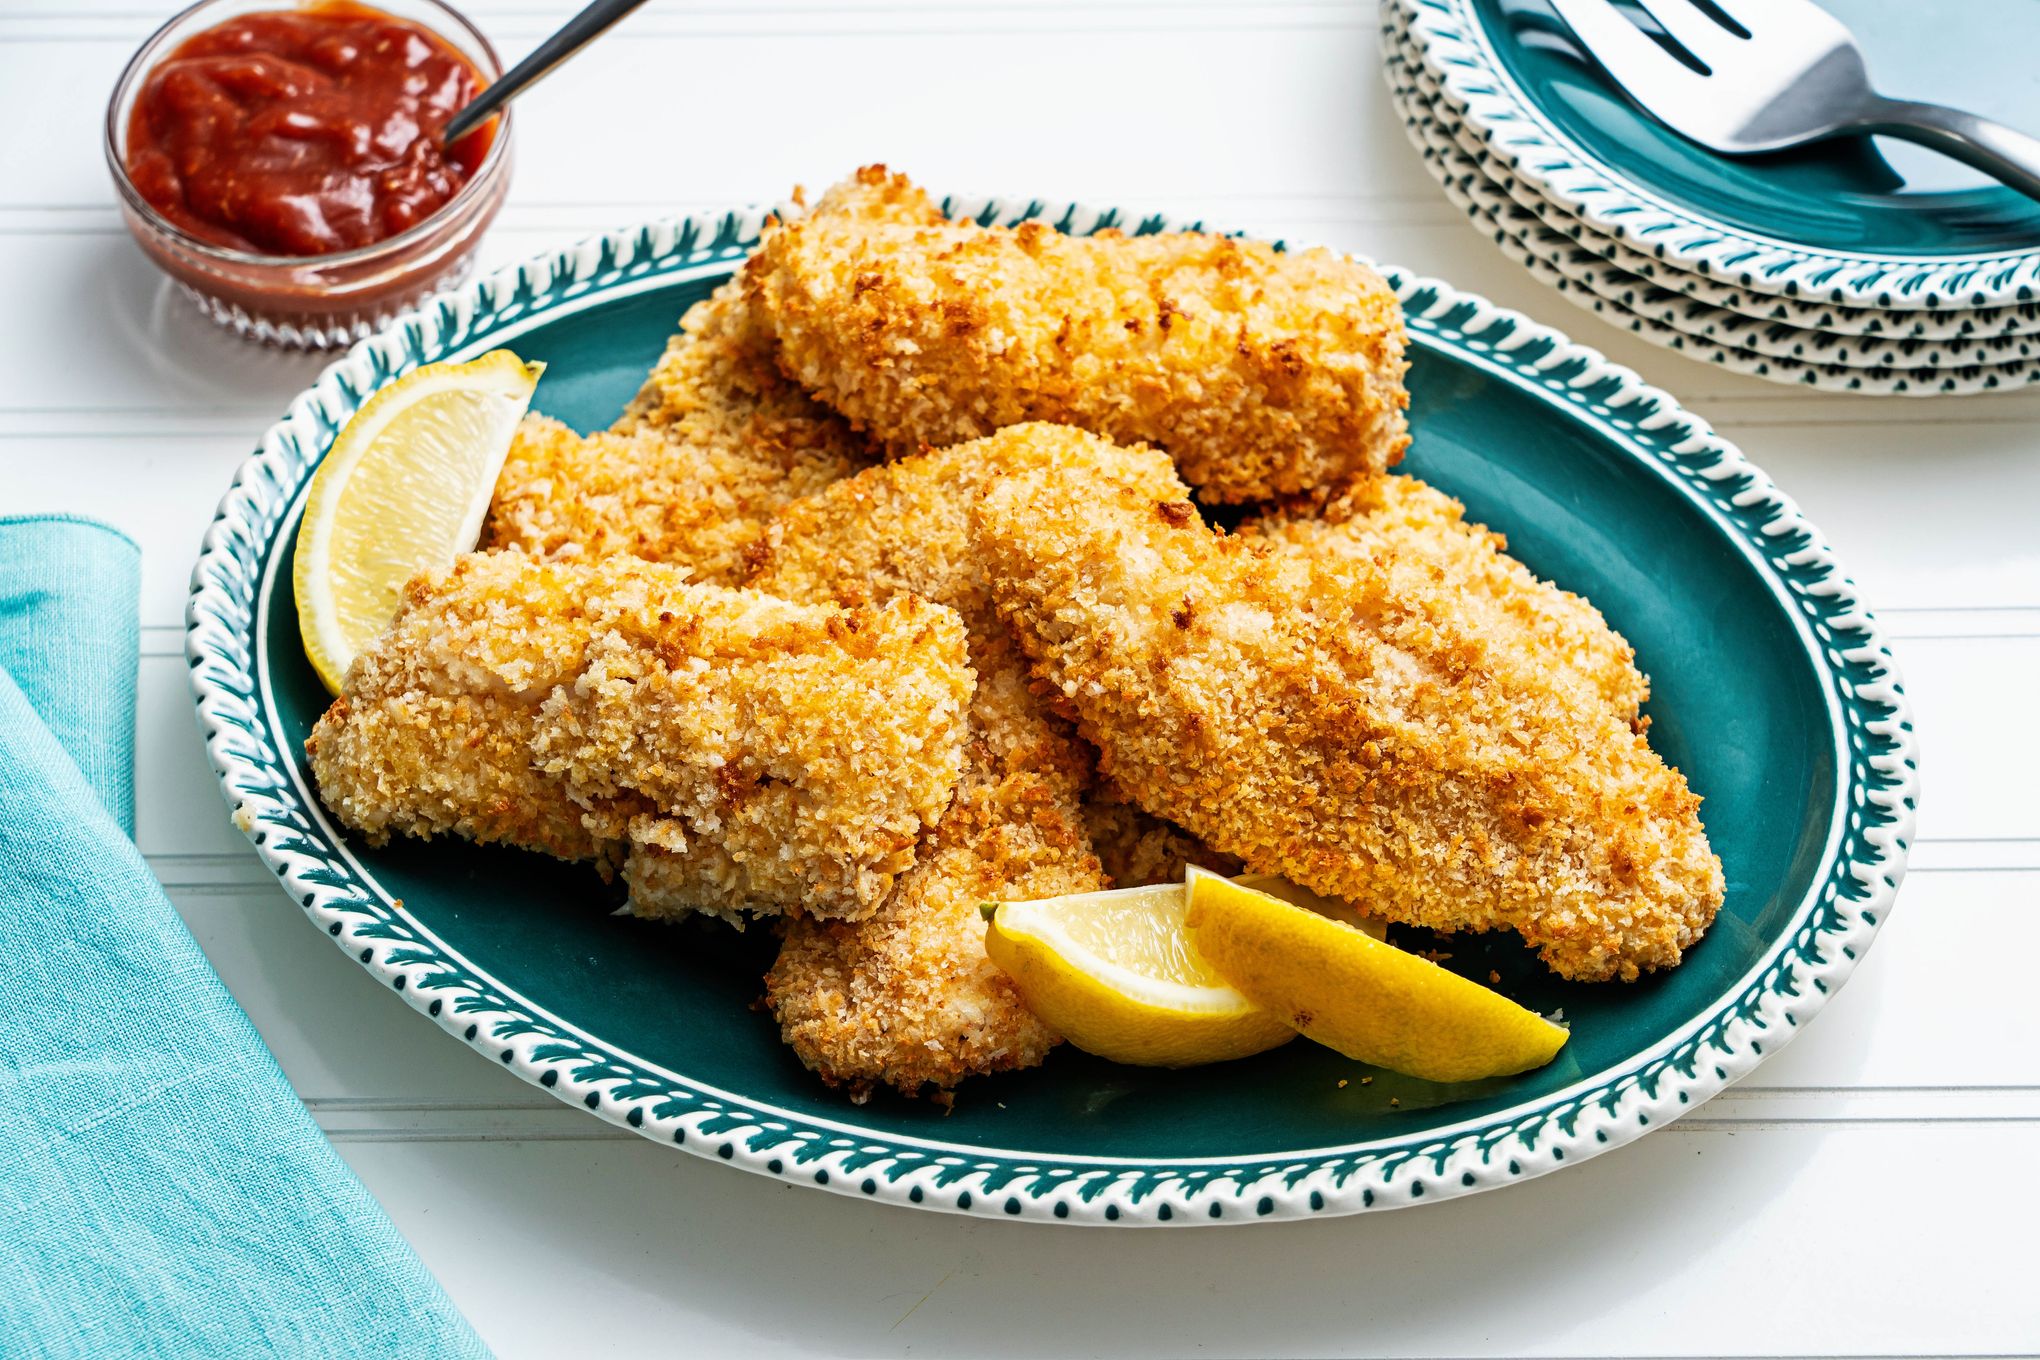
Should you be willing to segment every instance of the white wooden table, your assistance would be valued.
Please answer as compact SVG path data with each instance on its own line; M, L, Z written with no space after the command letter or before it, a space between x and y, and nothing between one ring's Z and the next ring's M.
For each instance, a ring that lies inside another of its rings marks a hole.
M1380 90L1368 0L662 0L520 104L516 182L486 251L494 264L677 209L765 200L882 158L937 186L1148 205L1368 253L1436 274L1571 331L1677 394L1745 447L1826 531L1892 634L1923 733L1926 794L1910 879L1876 949L1810 1031L1746 1082L1669 1129L1576 1169L1503 1191L1386 1216L1209 1231L1103 1232L972 1221L888 1208L773 1183L655 1146L555 1102L429 1026L304 923L229 823L195 731L178 647L186 574L215 502L255 437L322 362L253 350L215 331L178 300L123 236L101 158L99 124L116 71L169 7L152 0L11 0L0 22L0 511L80 509L120 523L145 546L138 839L175 902L322 1124L489 1341L506 1357L607 1354L1889 1356L2040 1353L2040 1024L2031 1000L2040 921L2040 394L1929 401L1816 396L1734 377L1631 340L1547 293L1465 226L1425 176ZM556 0L475 0L469 7L512 58L573 8Z

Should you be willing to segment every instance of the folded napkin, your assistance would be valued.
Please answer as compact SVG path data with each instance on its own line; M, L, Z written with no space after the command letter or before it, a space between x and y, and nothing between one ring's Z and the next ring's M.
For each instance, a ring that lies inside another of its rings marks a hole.
M137 548L114 530L76 519L0 519L0 936L0 1357L486 1356L487 1351L372 1198L332 1150L150 873L132 842L132 738L137 660Z
M61 516L0 519L0 671L11 675L28 703L88 781L107 810L131 837L133 829L132 763L137 671L138 549L128 538L96 522Z

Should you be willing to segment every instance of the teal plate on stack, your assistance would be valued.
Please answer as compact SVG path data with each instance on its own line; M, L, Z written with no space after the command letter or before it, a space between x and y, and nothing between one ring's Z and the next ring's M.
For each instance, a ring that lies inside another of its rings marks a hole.
M1892 139L1839 139L1765 157L1721 157L1675 134L1630 102L1580 46L1547 0L1386 0L1381 13L1384 64L1402 119L1449 194L1478 201L1468 216L1504 251L1572 301L1643 338L1739 373L1835 391L1927 396L2005 390L2040 382L2040 204L1928 150ZM2016 125L2040 126L2040 74L2002 38L2040 20L2025 0L1985 0L1951 9L1875 0L1818 0L1855 32L1883 89L1962 104ZM1633 0L1616 0L1646 32L1662 30Z
M1957 328L1952 337L1904 335L1905 319L1946 318L1950 313L1891 312L1893 334L1839 331L1767 320L1704 302L1698 289L1683 295L1609 259L1625 248L1574 223L1565 231L1548 226L1552 214L1489 155L1439 95L1435 80L1413 53L1393 5L1383 8L1384 71L1392 104L1427 168L1456 207L1505 254L1565 299L1646 340L1735 372L1832 391L1930 396L2014 389L2040 380L2040 335L2018 330L1998 335ZM1781 307L1804 307L1787 299L1770 299ZM1969 325L1992 314L1969 312ZM2012 317L2034 308L1999 309Z
M860 1107L823 1088L781 1044L770 1018L751 1010L772 947L768 931L662 926L613 916L620 895L584 868L449 841L368 847L339 831L313 797L301 743L328 699L299 648L288 566L305 484L336 431L372 392L415 366L506 346L549 365L534 404L584 430L606 425L635 390L688 304L706 294L757 241L761 209L623 230L435 298L335 364L268 433L227 493L194 572L186 644L201 728L234 815L308 921L439 1025L535 1083L643 1135L781 1179L860 1197L968 1213L1093 1223L1202 1222L1301 1217L1427 1202L1543 1173L1637 1137L1691 1109L1785 1043L1841 983L1882 922L1902 875L1917 791L1911 722L1888 652L1820 537L1742 456L1664 394L1555 332L1437 282L1387 270L1411 320L1412 471L1460 497L1538 572L1590 596L1631 640L1654 683L1652 742L1707 799L1702 815L1727 872L1728 900L1715 927L1678 970L1631 985L1569 985L1549 976L1511 936L1457 939L1446 964L1544 1011L1564 1010L1573 1039L1553 1066L1515 1078L1452 1088L1374 1072L1305 1042L1235 1064L1178 1072L1117 1067L1062 1048L1041 1069L966 1083L952 1113L885 1094ZM1041 217L1073 232L1196 226L1073 206L998 200L967 205L980 221Z
M1929 152L1887 139L1845 139L1755 158L1719 157L1675 134L1638 109L1583 55L1546 0L1391 0L1407 8L1428 62L1490 145L1539 192L1616 238L1642 247L1674 267L1762 292L1875 309L1994 308L2040 301L2040 204ZM1821 0L1862 40L1879 88L1912 97L1955 103L2017 126L2040 127L2040 67L2030 57L2040 24L2027 0L1967 0L1961 5L1923 5L1907 0Z

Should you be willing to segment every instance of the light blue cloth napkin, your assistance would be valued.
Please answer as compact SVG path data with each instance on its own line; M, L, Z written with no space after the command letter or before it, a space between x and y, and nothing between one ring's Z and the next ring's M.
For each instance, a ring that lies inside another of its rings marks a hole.
M136 689L139 550L126 536L96 522L64 516L0 517L0 671L8 674L121 826L131 837L134 817L132 771Z
M0 1069L0 1357L487 1356L486 1349L311 1119L249 1022L220 981L130 841L138 551L123 535L87 521L0 519Z

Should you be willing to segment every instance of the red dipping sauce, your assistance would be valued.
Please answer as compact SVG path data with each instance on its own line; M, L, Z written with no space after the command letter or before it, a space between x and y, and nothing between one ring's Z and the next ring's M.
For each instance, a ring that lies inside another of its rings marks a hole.
M303 257L330 254L384 241L424 221L455 196L483 161L494 133L491 123L444 149L439 131L486 82L468 58L426 28L349 0L325 0L298 9L242 14L191 36L150 69L131 110L124 166L138 194L170 224L202 242L254 254Z

